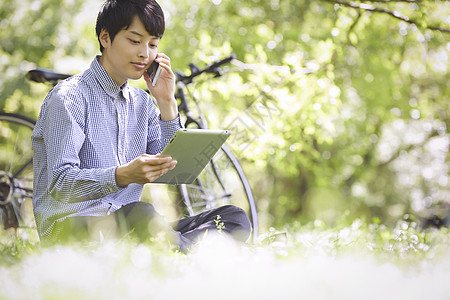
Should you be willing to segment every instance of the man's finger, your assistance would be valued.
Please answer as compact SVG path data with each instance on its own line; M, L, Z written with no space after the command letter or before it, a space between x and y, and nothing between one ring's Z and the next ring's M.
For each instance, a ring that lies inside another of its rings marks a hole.
M158 170L153 171L148 173L146 177L149 183L153 182L154 181L158 178L162 176L172 169L172 167L168 167L170 168L165 168Z
M153 165L160 165L165 163L169 163L172 161L172 157L168 156L164 157L154 157L156 156L148 157L144 156L141 161L146 164Z

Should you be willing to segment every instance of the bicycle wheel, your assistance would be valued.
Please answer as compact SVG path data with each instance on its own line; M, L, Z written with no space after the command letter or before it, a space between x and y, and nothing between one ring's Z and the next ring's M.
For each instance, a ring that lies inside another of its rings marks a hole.
M4 228L35 227L34 217L32 211L33 164L32 163L33 151L31 141L31 136L35 123L32 119L16 114L0 112L0 211L0 215Z
M224 145L205 168L197 179L191 184L182 185L178 186L181 200L184 202L187 214L191 216L199 213L205 210L210 209L224 205L231 204L242 208L248 215L253 228L252 239L255 243L258 235L258 224L256 207L250 186L238 161L229 149Z

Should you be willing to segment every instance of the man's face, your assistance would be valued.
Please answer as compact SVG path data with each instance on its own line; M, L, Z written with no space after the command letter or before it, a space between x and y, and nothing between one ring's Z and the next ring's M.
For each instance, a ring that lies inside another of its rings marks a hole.
M111 42L109 35L104 29L100 35L100 41L104 48L100 62L105 69L115 82L120 86L125 83L127 79L139 79L147 69L156 57L160 38L150 35L146 30L141 20L136 15L129 27L118 32L113 41Z

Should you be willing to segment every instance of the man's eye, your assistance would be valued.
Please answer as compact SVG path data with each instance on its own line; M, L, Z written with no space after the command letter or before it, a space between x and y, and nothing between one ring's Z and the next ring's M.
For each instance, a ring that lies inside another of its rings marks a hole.
M138 44L140 42L135 40L130 39L131 43L136 44Z

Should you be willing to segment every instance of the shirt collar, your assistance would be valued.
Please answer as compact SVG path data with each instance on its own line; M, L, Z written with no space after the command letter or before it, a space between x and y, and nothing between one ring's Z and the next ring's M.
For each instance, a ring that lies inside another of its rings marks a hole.
M100 55L97 55L92 62L90 68L94 75L94 76L99 83L102 88L106 93L114 98L117 98L120 91L122 91L124 97L128 100L128 81L126 81L120 88L117 84L110 76L99 62Z

